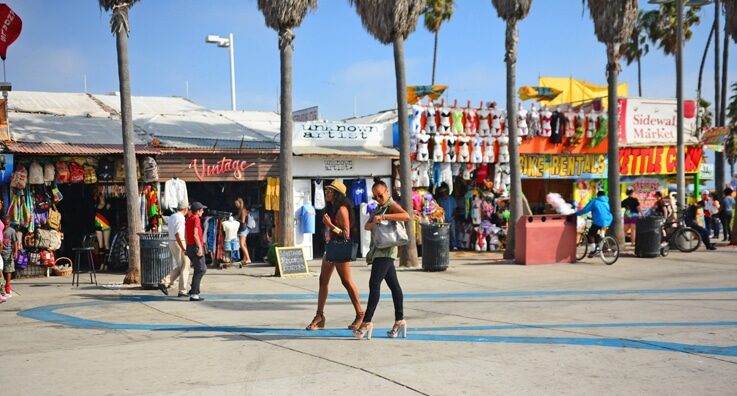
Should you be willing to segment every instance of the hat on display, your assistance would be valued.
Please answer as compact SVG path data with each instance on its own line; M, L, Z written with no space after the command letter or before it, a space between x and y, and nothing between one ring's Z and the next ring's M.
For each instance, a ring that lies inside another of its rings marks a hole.
M201 209L207 209L207 206L206 206L199 202L196 201L191 204L190 209L193 211L197 211Z
M330 189L331 189L339 192L344 195L346 194L347 189L343 182L337 179L335 179L325 188Z

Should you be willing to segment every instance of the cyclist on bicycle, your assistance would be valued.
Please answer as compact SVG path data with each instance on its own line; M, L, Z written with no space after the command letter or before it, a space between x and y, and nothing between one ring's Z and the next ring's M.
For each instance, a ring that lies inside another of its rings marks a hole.
M611 225L613 218L605 191L599 191L596 198L589 201L589 203L582 209L576 212L576 216L584 215L590 212L592 213L592 225L589 229L587 236L590 250L588 257L593 258L598 252L598 245L601 239L600 230Z
M699 210L704 210L704 201L698 201L687 208L685 212L685 224L689 227L695 230L700 234L701 238L705 245L708 250L716 250L716 247L711 243L709 235L709 231L697 223L697 218L699 214Z

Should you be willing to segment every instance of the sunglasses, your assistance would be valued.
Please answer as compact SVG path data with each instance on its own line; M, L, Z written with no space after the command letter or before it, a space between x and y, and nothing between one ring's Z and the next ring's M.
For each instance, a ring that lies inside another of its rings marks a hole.
M382 200L386 197L385 196L384 194L376 194L372 196L373 201L374 200Z

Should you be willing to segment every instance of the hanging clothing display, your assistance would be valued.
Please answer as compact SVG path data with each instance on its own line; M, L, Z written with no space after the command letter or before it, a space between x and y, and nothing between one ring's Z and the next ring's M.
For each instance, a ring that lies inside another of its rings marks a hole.
M279 195L279 178L273 177L267 177L267 182L265 198L265 209L272 211L279 211L280 200Z
M314 207L308 203L304 203L301 208L299 212L299 217L301 228L302 233L307 234L314 234L316 228L315 223L316 211Z
M175 211L180 207L188 207L189 203L186 182L178 178L173 178L165 182L164 189L164 194L162 198L162 208Z
M314 206L316 210L321 210L325 208L325 197L323 185L323 181L318 179L314 181Z
M550 143L562 143L565 125L565 118L562 113L556 110L552 113L551 122L551 128Z
M354 206L360 206L361 203L368 203L367 187L365 179L358 179L353 182L351 186L350 195Z

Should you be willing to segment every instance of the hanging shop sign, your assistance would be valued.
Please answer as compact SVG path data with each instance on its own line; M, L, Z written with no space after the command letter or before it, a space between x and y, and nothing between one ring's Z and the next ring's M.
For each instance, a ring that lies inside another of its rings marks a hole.
M606 174L608 161L606 156L602 154L588 154L586 155L521 155L520 160L522 175L523 178L533 178L566 179L572 178L579 179L598 179L605 178Z
M225 157L222 157L222 159L214 163L209 163L208 165L207 159L193 159L189 167L194 170L195 176L201 181L205 181L206 178L212 176L219 176L225 174L230 174L235 180L242 180L244 172L249 168L255 166L255 163L250 162L243 160L236 160Z
M658 146L656 147L628 147L620 149L619 155L620 165L620 175L625 176L656 175L676 174L677 151L675 146ZM700 147L688 146L685 151L685 173L695 173L699 171L703 156L703 151Z
M159 166L159 178L164 180L176 177L188 182L231 182L265 180L266 176L278 177L278 154L242 155L230 155L217 154L189 156L181 154L167 154L158 157L157 162Z
M355 124L336 122L307 122L295 124L294 133L294 146L346 147L379 146L392 147L392 138L391 131L388 124Z
M702 163L700 169L700 176L701 180L714 180L714 165L712 164Z
M719 152L724 151L724 143L726 138L730 132L728 127L716 127L705 129L702 136L700 140L701 144L707 146L713 150Z
M359 176L378 175L392 175L391 160L387 159L382 160L361 158L345 158L335 157L331 158L303 157L297 156L293 158L293 176L314 178L318 177L329 178L339 178Z
M620 125L619 144L625 146L646 146L669 145L676 141L677 131L676 99L656 99L633 97L619 99L620 113ZM684 135L686 144L692 145L697 144L696 131L696 110L695 101L687 99L684 103Z

